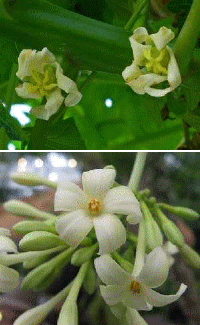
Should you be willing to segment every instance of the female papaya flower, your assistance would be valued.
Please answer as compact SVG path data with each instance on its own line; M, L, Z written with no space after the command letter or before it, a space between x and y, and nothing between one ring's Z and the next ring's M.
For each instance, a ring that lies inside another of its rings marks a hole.
M17 87L16 86L16 91L19 97L26 98L41 99L46 98L46 104L44 105L38 106L32 109L32 114L41 119L48 120L51 115L55 114L61 105L64 99L61 93L61 89L65 91L68 95L64 102L66 106L74 106L80 101L82 96L77 87L76 83L68 77L63 75L63 70L57 62L54 56L47 48L43 48L43 50L39 51L28 49L22 50L19 56L18 60L19 66L16 76L24 82Z
M164 283L168 275L169 269L169 265L168 258L161 247L156 247L153 251L149 253L139 275L135 277L121 268L110 256L106 254L95 259L95 267L99 278L108 286L100 286L101 294L108 305L116 305L121 302L126 306L138 310L151 310L154 306L159 307L164 306L177 300L185 291L187 287L186 285L182 283L178 291L175 295L163 295L151 289L158 287Z
M82 179L83 190L69 181L65 181L64 183L58 184L57 191L55 197L55 211L67 211L65 215L60 217L56 224L56 227L59 234L69 245L74 246L78 245L90 231L94 227L99 245L99 253L102 254L111 252L115 250L125 243L126 239L126 232L124 227L120 220L115 214L119 214L128 215L127 220L130 224L135 224L141 221L141 213L138 201L128 187L122 186L112 188L116 174L115 170L111 169L96 169L87 172L83 172Z
M163 96L175 89L181 82L181 78L178 66L172 49L167 45L174 37L174 33L169 29L163 26L157 33L148 35L146 28L142 27L137 28L129 39L132 47L134 59L133 63L122 72L122 75L127 84L138 94L144 94L146 93L152 96L159 97ZM168 81L169 87L162 89L152 87L165 81Z

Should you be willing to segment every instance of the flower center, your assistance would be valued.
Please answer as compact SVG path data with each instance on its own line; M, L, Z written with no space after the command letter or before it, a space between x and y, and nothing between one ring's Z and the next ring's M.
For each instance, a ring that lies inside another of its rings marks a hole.
M165 76L168 72L168 69L167 69L169 61L169 54L166 49L164 49L160 51L158 50L154 47L150 48L152 49L145 49L143 53L145 60L145 65L148 72L152 72L156 74L165 74Z
M95 216L93 215L98 215L101 209L101 202L97 199L90 199L87 204L87 205L90 215Z
M29 86L30 89L29 90L33 92L38 92L40 93L42 97L50 95L51 92L55 90L57 86L54 68L50 66L46 66L44 69L44 73L40 73L40 72L33 69L31 69L31 76L32 74L31 80Z
M131 283L130 288L130 290L134 293L138 293L138 295L141 291L142 286L141 283L138 282L133 280Z

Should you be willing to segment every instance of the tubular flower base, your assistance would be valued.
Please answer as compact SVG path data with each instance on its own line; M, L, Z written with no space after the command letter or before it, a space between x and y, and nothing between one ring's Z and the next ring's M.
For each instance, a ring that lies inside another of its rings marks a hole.
M181 84L181 77L177 63L172 49L167 45L174 37L174 33L165 27L161 27L157 33L148 35L146 28L140 27L134 31L133 35L129 38L133 52L134 59L133 63L122 72L122 75L127 84L133 89L133 91L139 94L148 94L155 97L160 97L165 95L173 90ZM152 87L165 81L168 81L169 87L162 89Z
M125 186L121 186L112 188L116 174L115 170L111 169L98 169L83 173L82 179L83 191L76 185L68 181L58 184L55 199L55 211L67 211L66 215L62 216L57 222L56 226L59 234L69 245L74 246L79 245L80 243L93 227L95 228L96 236L99 243L99 253L102 254L109 253L115 250L125 243L126 239L126 231L120 220L115 214L119 214L128 215L127 221L132 224L136 224L140 222L142 217L138 201L129 188Z
M30 49L22 50L18 59L19 67L16 76L24 82L17 87L16 86L16 91L19 97L25 98L42 99L45 97L46 101L46 105L39 106L32 109L31 113L40 119L48 120L51 115L55 114L63 102L64 98L61 93L61 89L65 91L68 95L65 100L65 106L74 106L80 101L82 96L77 87L76 83L69 78L63 75L63 70L57 62L53 54L46 48L41 51L32 50Z
M169 265L168 258L161 247L157 247L152 252L147 255L146 261L139 275L136 277L125 271L108 255L104 255L96 259L95 260L95 266L97 273L100 278L107 286L100 286L101 295L102 295L107 304L112 306L121 303L136 310L151 310L153 306L160 307L171 303L177 300L185 291L187 286L182 283L178 291L175 295L163 295L151 289L161 286L165 281L168 275L169 269Z

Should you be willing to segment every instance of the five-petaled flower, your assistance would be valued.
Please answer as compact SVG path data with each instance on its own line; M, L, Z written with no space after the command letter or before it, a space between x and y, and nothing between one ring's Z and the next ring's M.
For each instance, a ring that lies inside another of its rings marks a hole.
M22 50L19 56L18 60L19 66L16 76L24 82L15 88L19 97L26 98L41 99L45 98L47 104L35 107L31 111L37 118L47 120L49 119L51 115L55 114L63 102L64 98L61 93L61 89L65 91L68 94L65 100L65 106L74 106L80 101L82 96L77 87L76 83L68 77L63 75L63 71L59 64L56 61L55 57L47 48L43 48L43 50L39 51L28 49Z
M174 33L169 29L165 27L161 27L157 33L149 35L145 27L139 27L134 31L133 35L129 38L133 52L134 59L133 63L122 72L122 75L126 82L133 90L135 92L139 94L144 94L146 93L152 96L159 97L166 95L169 92L175 89L181 82L181 77L174 53L171 48L167 45L174 37ZM160 89L153 87L165 81L168 81L169 87L162 89Z
M58 184L57 191L55 197L55 211L68 211L65 215L60 217L56 224L57 230L60 236L65 239L68 244L72 246L78 245L90 231L94 226L97 239L99 243L99 253L102 254L109 253L115 250L125 243L126 239L126 231L121 221L115 214L127 215L127 221L133 225L141 221L141 213L138 201L130 189L125 186L120 186L112 188L116 174L115 169L97 169L87 172L83 172L82 179L83 190L76 185L68 181Z
M158 287L164 283L168 275L169 269L169 265L168 258L161 247L156 247L153 251L148 254L145 262L139 274L135 276L127 272L120 267L110 256L106 254L95 259L95 266L97 273L100 278L107 286L100 286L101 294L108 305L116 305L119 303L137 310L151 310L154 306L159 307L164 306L177 300L185 291L187 287L186 285L182 283L178 291L175 295L163 295L151 289Z

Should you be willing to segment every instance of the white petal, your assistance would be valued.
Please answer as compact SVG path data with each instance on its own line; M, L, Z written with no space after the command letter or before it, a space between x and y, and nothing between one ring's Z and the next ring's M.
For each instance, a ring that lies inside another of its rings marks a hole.
M78 90L76 83L71 79L64 75L63 74L63 70L57 62L55 63L56 69L56 75L57 81L59 88L63 89L66 93L75 92L79 91Z
M6 292L11 291L18 286L19 280L19 273L15 270L7 267L3 265L0 265L0 292Z
M168 93L172 91L172 88L170 87L163 89L159 89L148 87L147 87L145 91L145 92L151 96L156 97L162 97L166 95Z
M118 303L118 304L110 306L110 309L115 316L119 319L124 319L126 312L127 308L122 303Z
M140 220L142 216L141 212L139 213L140 210L139 203L135 196L130 189L126 186L120 186L111 189L108 191L103 201L104 208L106 212L110 213L114 213L126 215L130 215L128 214L134 215L135 211L137 216L140 215Z
M43 73L44 71L44 66L47 64L54 64L55 62L55 57L46 47L41 50L43 51L35 51L30 59L30 69L32 69L38 71L38 72Z
M109 255L105 254L94 260L94 264L98 275L102 282L103 282L108 285L123 285L132 281L132 276L127 272L120 267Z
M83 189L86 194L92 198L103 198L105 194L112 186L113 185L116 174L115 170L113 169L96 169L86 172L84 172L82 176L82 181Z
M134 61L136 65L140 64L141 62L144 58L143 53L145 49L151 49L151 45L145 45L141 44L135 40L134 35L129 38L131 45L133 51Z
M42 98L41 94L37 91L34 92L30 90L30 83L26 82L24 82L24 83L15 88L15 90L18 96L23 98L27 98L40 99Z
M69 107L72 106L76 106L74 105L78 104L82 97L82 94L77 90L76 92L72 92L68 94L66 98L64 104L65 102L65 106Z
M168 79L167 78L167 77L158 75L153 73L149 73L149 74L142 75L137 78L138 79L133 80L127 84L137 93L140 94L150 93L152 89L150 86L155 85ZM153 89L154 92L162 92L162 89Z
M141 272L137 278L147 286L151 288L154 288L159 286L163 284L165 281L168 275L169 269L169 264L167 256L163 249L160 247L156 247L154 250L147 255L146 261L143 267Z
M151 310L153 308L150 304L146 302L146 297L145 293L139 293L141 294L133 293L132 292L127 290L126 296L123 300L123 303L127 306L133 308L137 310Z
M184 293L187 288L187 286L186 285L182 283L178 291L175 295L164 295L157 292L151 289L150 288L147 292L147 298L149 302L149 303L156 307L161 307L171 303L179 299L182 294Z
M119 218L113 215L109 214L104 214L98 217L93 217L93 222L97 239L99 243L99 254L105 254L110 253L114 251L124 244L126 240L126 231L123 225L119 219Z
M33 57L37 50L25 49L21 51L18 58L18 70L16 74L18 78L20 78L22 80L26 77L31 75L31 72L29 68L30 61L32 57Z
M0 235L3 236L7 236L7 237L11 236L11 234L10 230L6 228L0 227Z
M135 61L133 61L133 62L129 67L128 65L122 73L122 76L127 83L134 79L136 79L142 74L139 68L135 63Z
M84 211L85 210L75 210L77 211L69 212L66 216L62 216L56 223L56 228L61 238L65 240L68 245L74 246L79 245L81 241L85 238L92 228L93 227L92 220L88 217L86 215Z
M100 286L100 291L102 296L107 304L112 305L114 305L118 303L119 302L121 302L126 295L127 290L126 286L113 285L110 285L106 286Z
M177 254L179 251L178 247L169 241L167 241L164 245L164 247L163 247L165 251L166 252L172 255Z
M70 211L79 209L83 204L85 198L86 200L84 193L80 187L73 183L69 181L65 181L63 182L58 184L55 196L54 203L54 210L57 211Z
M128 307L126 313L126 319L128 323L128 325L148 325L141 315L138 312L138 311L132 308Z
M158 50L161 51L174 37L175 35L173 31L169 29L164 26L162 27L161 27L157 33L149 35L150 37L153 41Z
M0 253L5 253L10 252L17 253L17 247L13 241L8 237L4 236L0 236Z
M181 84L181 76L179 71L178 64L177 64L175 56L171 48L167 46L168 47L166 47L169 52L170 56L170 60L168 66L168 81L173 91L173 89L174 89Z

